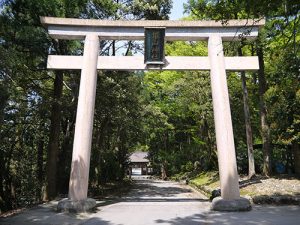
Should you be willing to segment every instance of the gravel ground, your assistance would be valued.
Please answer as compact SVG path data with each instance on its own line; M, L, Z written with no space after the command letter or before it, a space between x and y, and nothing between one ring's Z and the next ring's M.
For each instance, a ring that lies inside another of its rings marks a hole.
M250 180L246 177L240 177L240 190L241 196L248 198L251 201L256 204L268 204L287 205L300 205L300 179L298 178L285 175L280 175L282 176L270 177L257 176ZM211 199L220 195L219 181L217 181L212 184L208 182L208 185L196 185L195 183L191 183L192 186L205 193L209 197L213 193Z
M254 203L259 204L267 203L278 204L300 204L300 180L292 177L287 177L281 176L283 177L270 178L262 177L258 177L254 179L250 180L241 180L241 193L251 197Z
M300 193L300 180L298 179L292 178L286 179L288 178L264 178L260 179L258 178L251 181L249 183L253 182L251 185L247 186L247 182L244 188L242 183L242 188L251 192L254 192L258 194L267 195L274 195L279 194L283 195L287 194L294 195L299 195Z

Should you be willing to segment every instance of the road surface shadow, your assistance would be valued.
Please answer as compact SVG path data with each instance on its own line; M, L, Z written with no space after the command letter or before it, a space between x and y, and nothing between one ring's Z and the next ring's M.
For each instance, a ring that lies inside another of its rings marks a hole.
M196 225L207 224L206 219L206 213L201 214L199 213L191 216L183 217L177 217L173 219L167 220L159 219L155 221L158 224L162 224L179 225Z
M209 202L209 200L208 199L196 198L125 198L127 199L122 199L122 202Z
M186 217L177 217L170 219L166 220L160 219L154 221L158 224L181 225L194 225L215 224L221 225L225 224L230 225L268 225L298 225L299 223L300 214L297 212L300 212L300 207L296 206L282 207L264 205L266 206L254 206L252 211L244 212L224 212L208 211L191 215Z
M116 224L109 222L111 221L102 220L102 219L98 217L94 217L90 219L89 219L86 221L80 224L81 225L114 225Z
M162 186L165 182L149 180L135 180L134 183L135 183L130 193L129 192L129 196L134 198L143 197L175 197L181 194L186 194L194 192L191 189L183 187L173 186Z

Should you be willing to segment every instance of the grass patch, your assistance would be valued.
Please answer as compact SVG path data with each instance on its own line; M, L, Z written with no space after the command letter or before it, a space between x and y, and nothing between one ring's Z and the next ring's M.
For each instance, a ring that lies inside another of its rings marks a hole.
M240 195L243 196L251 196L251 197L256 195L256 193L243 188L241 188L240 191Z
M219 176L218 172L214 171L211 171L207 172L203 172L199 174L194 178L189 181L189 184L199 190L208 197L211 197L212 191L219 188L220 184L219 180Z
M195 185L198 186L208 186L212 188L217 188L219 185L219 176L218 172L214 171L210 172L203 172L200 174L195 178L190 181L191 182Z

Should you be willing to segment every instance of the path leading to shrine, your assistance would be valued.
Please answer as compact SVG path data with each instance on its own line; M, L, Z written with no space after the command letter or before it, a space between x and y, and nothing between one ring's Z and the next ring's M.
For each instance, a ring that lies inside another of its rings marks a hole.
M206 220L206 213L209 211L210 203L204 196L194 191L186 185L181 185L174 182L143 179L135 180L136 184L129 194L121 202L105 207L91 219L84 223L84 225L94 225L99 224L103 225L124 224L132 225L153 224L198 224L201 222Z
M136 179L135 184L130 192L124 198L107 201L99 201L97 209L93 213L77 214L56 213L54 209L57 203L45 204L26 211L14 216L0 220L0 225L27 225L31 224L48 225L131 225L150 225L154 224L159 225L182 225L227 224L251 224L286 225L299 224L300 218L300 206L254 206L252 211L248 212L238 212L226 213L210 211L210 203L204 196L188 187L174 182L153 180L149 179Z

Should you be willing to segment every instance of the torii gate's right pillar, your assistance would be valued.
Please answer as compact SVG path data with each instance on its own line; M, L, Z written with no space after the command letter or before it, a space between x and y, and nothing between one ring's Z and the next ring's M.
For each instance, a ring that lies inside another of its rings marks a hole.
M238 178L236 158L233 132L229 99L223 49L222 40L221 36L217 34L213 34L209 37L208 44L208 52L210 63L211 84L212 92L214 117L216 136L218 155L219 174L220 178L221 192L221 197L215 198L212 203L212 209L220 211L244 211L252 209L251 208L250 200L240 197Z

